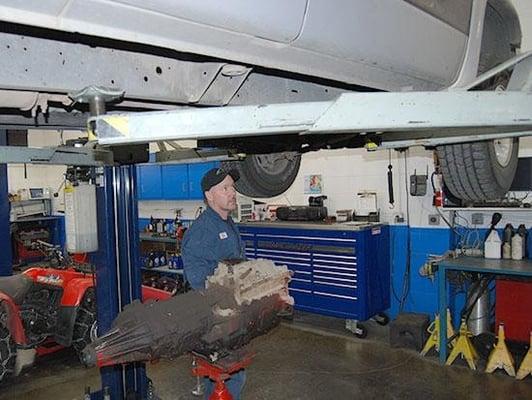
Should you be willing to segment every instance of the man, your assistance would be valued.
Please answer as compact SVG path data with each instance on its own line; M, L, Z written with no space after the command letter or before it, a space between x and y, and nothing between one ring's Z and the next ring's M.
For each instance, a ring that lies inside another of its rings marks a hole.
M236 192L233 184L239 177L237 171L225 171L219 168L208 170L201 180L201 185L207 207L205 211L194 221L184 236L182 246L182 255L184 266L184 274L191 287L196 290L205 288L205 282L207 277L213 274L220 261L232 259L245 259L244 246L237 228L229 214L236 208ZM241 391L244 385L246 376L243 369L226 381L226 385L234 400L239 400ZM205 379L206 390L205 394L208 399L215 385L209 379Z

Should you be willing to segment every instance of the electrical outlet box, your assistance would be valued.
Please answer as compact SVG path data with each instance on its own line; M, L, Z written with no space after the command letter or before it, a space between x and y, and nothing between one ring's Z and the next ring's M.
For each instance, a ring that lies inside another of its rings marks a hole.
M473 213L471 216L471 223L474 225L483 225L484 223L484 215L481 213Z
M419 175L415 174L410 176L410 195L413 196L425 196L427 192L427 183L428 175Z
M440 225L440 215L436 214L433 214L428 216L428 221L429 225Z

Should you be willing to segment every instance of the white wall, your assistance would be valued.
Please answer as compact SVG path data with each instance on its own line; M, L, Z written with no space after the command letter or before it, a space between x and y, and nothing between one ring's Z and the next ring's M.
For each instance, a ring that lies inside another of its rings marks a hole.
M394 216L401 213L406 216L407 198L407 184L405 180L405 153L392 152L392 163L394 175L394 186L395 208L390 208L388 201L387 174L389 161L388 156L388 151L368 152L362 148L351 150L324 150L303 155L301 168L294 184L285 194L265 201L269 203L296 205L306 205L308 196L304 194L304 175L321 174L323 181L323 194L328 196L326 203L330 214L334 215L335 211L341 209L354 209L356 193L365 190L376 191L378 195L378 206L381 212L381 221L390 223L394 223ZM427 194L422 197L408 197L411 226L428 226L428 215L437 213L432 204L432 190L428 181ZM434 171L433 152L419 148L411 148L407 153L407 177L414 173L425 174L428 169L428 176ZM520 156L532 156L532 137L521 139ZM509 216L511 221L524 218L532 223L532 213L515 212L505 211L505 215ZM486 223L491 212L486 211ZM440 220L440 228L446 225Z
M8 164L8 189L10 193L15 193L20 189L38 188L42 187L46 188L50 188L51 192L56 191L63 181L66 170L66 166L30 164ZM30 130L28 133L28 146L35 147L56 146L62 144L65 140L86 136L85 133L77 131L66 131L62 132L49 130ZM63 210L63 195L53 199L53 207L54 211Z

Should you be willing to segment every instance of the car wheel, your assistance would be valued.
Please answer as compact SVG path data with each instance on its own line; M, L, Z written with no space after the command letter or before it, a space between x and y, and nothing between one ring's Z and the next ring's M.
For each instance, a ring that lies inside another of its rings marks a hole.
M4 381L9 376L13 374L15 370L16 352L16 345L12 338L11 333L7 325L8 314L0 304L0 382Z
M443 179L445 185L452 195L468 203L502 199L508 191L514 178L518 162L519 138L507 138L480 142L454 144L437 147L437 154L440 162ZM512 56L509 43L500 44L491 51L483 51L480 56L479 67L479 74L493 66ZM507 87L510 77L507 73L501 73L482 85L479 90L503 91ZM482 43L490 43L488 40Z
M240 178L235 185L237 191L246 196L258 198L264 198L273 197L281 194L287 190L293 183L298 173L301 161L301 154L294 152L277 153L256 155L247 156L243 161L229 161L223 163L223 169L236 169L240 175Z
M79 308L77 316L75 321L72 340L72 345L81 360L83 363L82 350L96 338L97 329L96 308L96 301L94 289L91 288L87 290Z
M467 202L479 202L489 200L496 200L502 198L509 189L514 178L517 166L519 142L517 138L481 142L456 144L436 147L445 185L454 196Z

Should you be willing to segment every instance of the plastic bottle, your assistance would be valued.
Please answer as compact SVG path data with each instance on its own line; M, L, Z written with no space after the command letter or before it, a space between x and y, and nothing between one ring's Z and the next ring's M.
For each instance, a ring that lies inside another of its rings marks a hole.
M517 230L518 234L522 237L523 243L523 258L527 258L528 256L528 231L525 226L524 224L520 224Z
M485 241L484 246L484 257L491 259L501 259L501 240L496 230L494 228L489 234Z
M505 227L503 233L503 243L507 243L511 244L512 237L514 233L514 229L511 223L507 223Z
M177 231L179 226L181 226L180 213L177 209L174 221L174 233L177 238Z
M523 240L522 236L516 233L512 238L511 249L512 259L515 260L521 260L523 257Z
M504 242L502 246L502 258L505 259L510 259L512 258L512 254L511 243L509 242Z
M153 216L150 216L150 221L148 225L148 230L149 232L153 232L155 229L154 221Z

